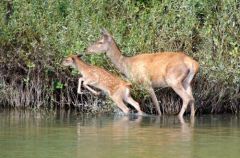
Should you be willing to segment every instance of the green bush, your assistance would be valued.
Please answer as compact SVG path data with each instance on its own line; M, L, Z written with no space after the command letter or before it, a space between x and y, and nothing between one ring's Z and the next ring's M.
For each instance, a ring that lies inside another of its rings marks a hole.
M99 37L99 30L104 27L108 29L113 35L122 51L124 55L131 56L140 53L162 51L183 51L199 61L201 68L198 79L199 83L207 83L209 89L213 85L222 85L218 87L229 89L226 95L229 99L224 104L232 102L239 107L240 63L240 2L237 0L183 0L179 1L169 0L129 0L123 1L115 0L111 1L105 0L76 0L40 0L36 1L26 0L5 0L0 2L0 17L2 17L0 23L0 52L1 74L5 73L5 78L10 77L7 75L21 76L20 79L23 83L29 75L29 80L33 79L32 75L39 71L41 75L50 79L43 84L51 84L55 80L59 80L61 84L66 82L62 76L60 64L64 56L70 53L84 53L85 48ZM86 60L92 63L106 68L110 67L110 71L116 71L106 57L102 56L87 56ZM18 72L21 68L28 72ZM207 98L207 94L199 99ZM213 93L219 93L217 88ZM8 8L12 5L12 11Z

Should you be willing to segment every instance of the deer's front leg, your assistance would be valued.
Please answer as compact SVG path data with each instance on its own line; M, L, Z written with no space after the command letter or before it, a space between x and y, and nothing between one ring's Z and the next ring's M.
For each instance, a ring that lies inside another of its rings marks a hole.
M82 76L80 79L79 77L78 86L77 93L80 94L82 94L81 89L82 81L83 83L84 79Z
M88 86L88 84L93 85L97 84L99 82L97 81L92 82L88 81L84 81L83 84L83 86L87 89L92 93L95 95L100 95L100 92L95 91L95 90Z

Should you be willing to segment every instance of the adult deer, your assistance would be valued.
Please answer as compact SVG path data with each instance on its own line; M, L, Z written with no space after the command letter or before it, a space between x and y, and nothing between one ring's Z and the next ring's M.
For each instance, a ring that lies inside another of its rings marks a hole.
M129 110L128 107L124 104L123 100L124 101L130 104L137 110L139 115L142 115L143 113L140 109L140 108L139 104L135 101L134 101L130 95L130 87L131 83L126 82L119 78L111 74L105 70L101 68L91 65L86 64L88 63L83 62L79 56L75 55L70 55L64 60L62 64L65 66L70 66L74 68L77 68L80 73L83 75L80 79L79 77L78 93L82 94L81 89L81 85L82 85L95 95L96 95L100 94L89 86L92 86L102 90L103 91L109 95L110 97L125 114L129 114Z
M112 36L105 30L103 30L101 38L93 44L86 49L89 54L102 53L106 52L106 54L117 68L124 74L129 78L140 83L144 84L149 92L157 111L160 116L161 114L159 104L153 88L158 87L170 87L182 98L183 102L181 110L178 116L182 117L189 103L191 107L191 116L194 116L195 112L194 107L194 100L191 87L191 82L195 74L198 72L199 66L198 62L194 60L190 57L181 52L168 52L134 55L136 56L129 57L123 56L116 43Z

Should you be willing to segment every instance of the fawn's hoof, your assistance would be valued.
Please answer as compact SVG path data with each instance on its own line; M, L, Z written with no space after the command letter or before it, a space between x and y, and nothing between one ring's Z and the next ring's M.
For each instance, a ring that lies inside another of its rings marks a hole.
M137 115L143 116L147 116L147 114L141 111L142 112L138 112Z

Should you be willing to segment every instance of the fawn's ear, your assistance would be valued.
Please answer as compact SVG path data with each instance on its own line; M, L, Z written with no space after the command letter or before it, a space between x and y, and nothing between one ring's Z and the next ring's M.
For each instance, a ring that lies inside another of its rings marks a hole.
M108 36L109 35L108 31L104 28L101 29L101 34L103 35L107 35Z
M80 58L84 55L82 54L78 54L77 57Z

